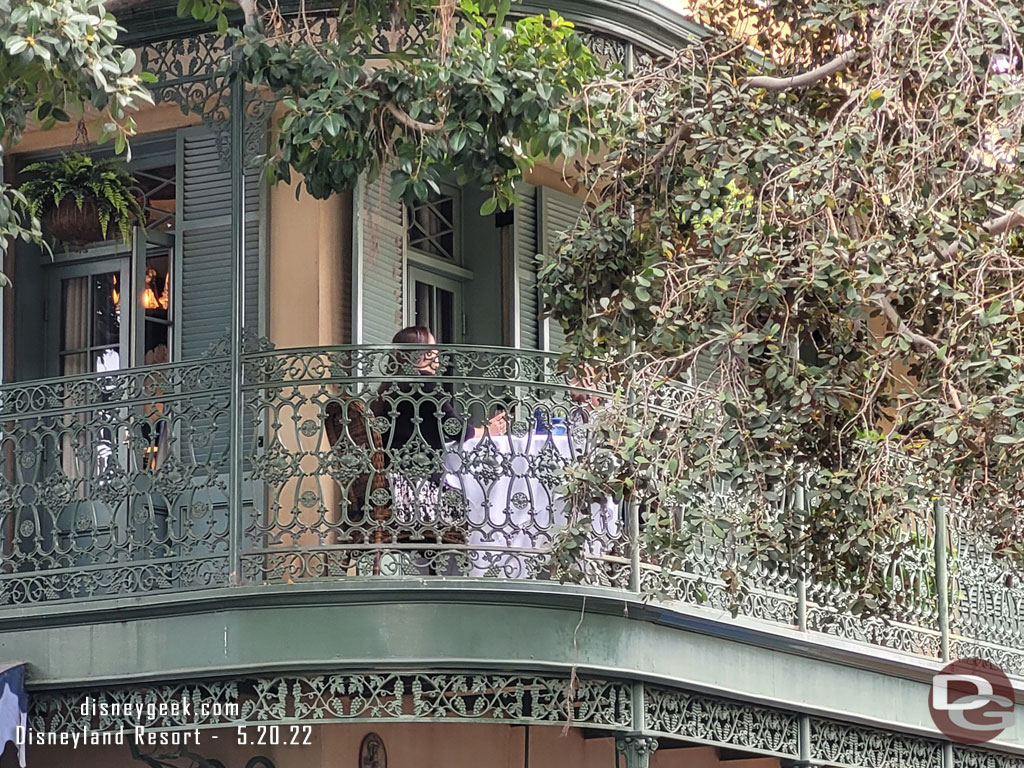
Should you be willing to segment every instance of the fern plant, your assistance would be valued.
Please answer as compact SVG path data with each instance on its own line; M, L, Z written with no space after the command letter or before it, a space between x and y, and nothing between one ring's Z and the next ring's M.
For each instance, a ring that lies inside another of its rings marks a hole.
M133 221L145 222L145 214L137 196L136 179L116 160L95 160L90 156L79 153L68 153L55 160L33 163L25 168L24 172L33 176L19 187L26 199L29 211L46 225L47 221L53 222L61 208L63 202L72 200L80 214L91 215L90 208L94 209L102 239L109 239L112 232L116 230L124 241L128 241ZM70 239L50 231L61 239Z

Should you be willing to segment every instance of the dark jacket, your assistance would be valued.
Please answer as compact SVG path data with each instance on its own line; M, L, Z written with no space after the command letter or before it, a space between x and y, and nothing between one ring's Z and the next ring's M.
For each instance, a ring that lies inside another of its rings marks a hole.
M388 430L382 435L383 449L388 452L398 452L413 440L417 446L427 445L438 451L442 450L445 444L472 432L477 425L459 414L453 401L452 395L435 381L425 381L421 383L405 382L384 387L372 407L374 415L385 418L389 423Z

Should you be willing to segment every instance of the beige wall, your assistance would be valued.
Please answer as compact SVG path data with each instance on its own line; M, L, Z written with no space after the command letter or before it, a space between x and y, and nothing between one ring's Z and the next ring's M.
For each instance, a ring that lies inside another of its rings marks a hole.
M171 130L198 124L201 118L196 114L184 115L176 104L164 103L154 106L146 107L134 113L139 135ZM76 122L60 124L48 131L33 129L26 131L21 141L10 149L11 155L70 147L74 143L77 126ZM88 142L96 142L96 126L93 120L94 116L87 111L86 118L88 133Z
M329 345L347 343L350 325L351 194L338 195L326 200L316 200L303 191L297 200L295 191L302 180L299 176L290 184L278 184L270 189L269 256L269 338L279 347Z
M358 768L359 745L366 734L373 731L383 739L388 757L388 768L522 768L524 764L525 729L521 727L475 723L382 723L374 724L336 724L313 726L310 746L242 747L235 745L235 729L200 730L200 743L187 748L207 758L218 759L228 768L244 768L247 761L258 754L270 758L278 768ZM529 768L613 768L616 764L614 740L611 734L584 739L582 730L572 728L565 734L556 726L531 726ZM68 747L28 747L28 768L137 768L144 764L131 762L127 746L113 747L84 747L74 752ZM710 747L662 748L652 756L651 768L720 768L716 750ZM778 760L762 758L727 762L728 768L779 768ZM0 759L0 768L15 768L16 760L12 747ZM246 730L254 737L255 726ZM188 761L178 762L184 768ZM624 758L617 763L624 767Z
M539 164L523 177L525 182L537 186L544 186L573 195L586 201L588 189L582 185L574 189L574 179L561 164L557 166Z

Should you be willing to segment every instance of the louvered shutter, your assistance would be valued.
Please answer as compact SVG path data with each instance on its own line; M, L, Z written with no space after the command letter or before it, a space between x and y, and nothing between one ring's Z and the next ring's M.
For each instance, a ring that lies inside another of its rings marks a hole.
M516 341L518 347L528 349L541 349L541 337L540 306L537 282L537 256L539 252L537 232L537 188L528 184L519 184L516 191L521 202L514 209L515 291L516 322L517 326Z
M549 257L553 255L555 246L561 234L574 228L578 220L583 207L583 202L572 195L545 187L539 187L537 191L538 225L541 237L540 242L544 255ZM543 338L545 351L561 352L564 346L565 334L560 324L548 317L544 322Z
M406 239L405 206L391 199L391 168L384 168L377 179L369 180L364 177L357 183L353 200L354 209L353 246L354 261L353 342L360 344L387 344L404 325L403 282L404 278Z
M718 386L720 375L718 370L719 358L715 355L707 350L702 350L697 356L690 370L691 376L691 383L695 385L711 385L716 388Z
M179 132L178 147L181 174L178 231L181 242L181 284L179 321L180 359L191 359L201 356L230 333L232 317L231 287L232 283L231 170L222 167L214 134L203 127ZM259 250L261 199L260 172L253 170L245 173L245 326L259 332Z

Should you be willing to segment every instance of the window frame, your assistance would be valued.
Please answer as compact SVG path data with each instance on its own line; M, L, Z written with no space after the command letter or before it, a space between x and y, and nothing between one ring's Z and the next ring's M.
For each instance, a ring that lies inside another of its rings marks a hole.
M452 184L442 183L438 185L441 196L452 198L452 245L453 251L451 260L417 247L412 241L412 229L415 219L414 215L416 208L429 205L431 201L417 201L413 203L404 203L405 213L405 238L408 257L423 266L444 272L459 275L460 271L467 273L459 276L465 279L473 274L464 268L462 197L462 189Z
M114 238L75 249L54 247L52 257L43 264L42 276L46 283L41 297L45 303L43 341L44 349L43 370L46 377L57 378L61 376L61 333L63 320L60 288L63 280L103 271L107 265L116 265L110 269L128 277L122 292L121 345L122 369L144 366L145 311L133 301L140 295L146 267L147 243L169 249L172 304L168 314L169 333L173 343L168 348L169 363L176 359L174 340L177 335L178 308L174 299L180 292L177 213L166 213L156 221L157 228L133 227L130 241L124 244L115 233ZM126 165L130 173L152 176L149 171L165 167L175 169L172 177L157 185L155 189L181 185L181 167L176 147L178 130L156 133L133 143L134 157ZM62 148L18 156L18 166L59 158L68 148ZM114 156L110 148L90 145L72 149L99 159ZM123 303L129 296L134 300L129 304Z

